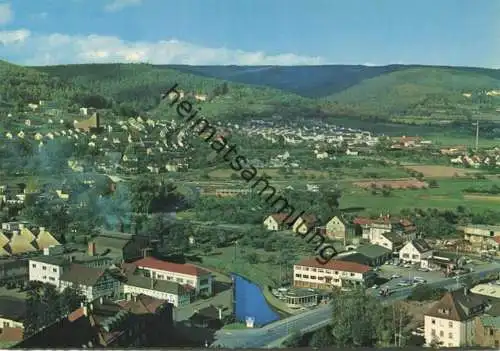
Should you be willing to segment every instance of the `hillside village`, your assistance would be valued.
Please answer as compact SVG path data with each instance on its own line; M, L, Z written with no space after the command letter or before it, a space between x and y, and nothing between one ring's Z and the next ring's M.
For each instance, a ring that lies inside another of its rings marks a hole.
M228 283L218 270L201 264L172 262L158 254L159 236L155 233L144 234L118 223L112 229L100 228L82 241L69 239L68 233L53 232L30 221L15 220L27 205L42 197L83 206L75 196L80 192L70 183L46 186L38 181L36 185L20 184L1 184L0 207L5 214L0 233L2 285L19 297L2 300L0 313L4 323L0 341L14 343L21 347L100 347L162 345L171 341L161 338L147 326L161 324L164 337L177 333L203 344L213 341L213 331L236 320L230 298L232 288L220 288ZM325 266L306 256L286 264L291 273L287 287L275 286L266 300L293 316L327 303L335 290L344 291L360 288L381 299L428 284L481 272L469 285L462 285L459 292L447 292L408 333L418 334L426 344L439 342L446 346L458 346L471 342L487 346L498 345L499 329L492 324L500 315L495 313L499 304L498 286L498 265L496 257L500 249L500 230L495 226L469 223L455 228L460 235L446 241L431 237L408 217L382 213L379 217L334 215L321 219L315 216L300 216L292 220L287 213L272 213L262 217L260 227L281 237L311 233L334 245L338 254ZM44 155L44 149L63 141L82 148L79 156L72 155L60 169L53 169L47 161L48 173L80 174L79 182L86 190L104 186L100 196L108 196L139 174L182 174L200 166L193 162L196 149L186 132L177 132L178 123L139 117L124 120L101 117L107 112L82 106L79 115L69 116L46 109L38 115L9 116L22 122L2 135L3 143L27 140L38 148L34 154ZM255 120L245 124L217 122L217 126L236 139L242 136L282 145L285 151L267 159L260 157L260 166L267 168L303 168L302 158L293 158L286 148L307 150L309 162L334 160L340 157L362 158L393 150L417 152L434 146L423 138L403 136L391 139L364 131L324 124L313 126L288 125ZM43 322L38 331L27 334L25 327L29 315L9 312L11 306L21 306L26 311L26 291L52 285L58 294L73 288L82 303L60 319ZM462 326L454 331L435 327L437 319L470 327L478 332L464 332ZM460 301L470 300L464 305L478 306L475 312L467 312ZM454 163L456 155L442 149L442 153ZM259 322L246 321L246 327L260 327ZM317 186L309 183L307 188L314 193L320 191ZM241 191L224 194L233 197L246 195ZM133 327L136 320L144 320L138 328ZM196 239L191 235L189 245L196 245ZM491 330L484 338L482 330Z

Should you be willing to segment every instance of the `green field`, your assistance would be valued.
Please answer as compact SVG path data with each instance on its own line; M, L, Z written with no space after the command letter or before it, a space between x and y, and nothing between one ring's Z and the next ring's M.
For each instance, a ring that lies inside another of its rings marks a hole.
M341 208L352 207L364 207L368 213L387 212L397 213L404 208L425 208L456 209L457 206L462 205L474 211L481 211L491 209L500 206L500 201L496 203L490 199L494 197L486 196L479 198L473 199L464 195L463 190L470 187L489 187L495 184L500 186L500 180L482 180L471 178L468 179L464 178L439 179L438 181L439 187L419 190L392 190L390 197L385 197L381 195L372 195L371 189L365 190L352 186L345 185L343 188L343 195L341 201Z

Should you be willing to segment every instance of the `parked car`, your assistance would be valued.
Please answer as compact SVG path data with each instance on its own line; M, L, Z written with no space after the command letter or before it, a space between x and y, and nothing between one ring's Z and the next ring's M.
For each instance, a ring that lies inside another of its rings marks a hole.
M391 277L391 279L397 279L401 278L401 275L397 274L393 274Z

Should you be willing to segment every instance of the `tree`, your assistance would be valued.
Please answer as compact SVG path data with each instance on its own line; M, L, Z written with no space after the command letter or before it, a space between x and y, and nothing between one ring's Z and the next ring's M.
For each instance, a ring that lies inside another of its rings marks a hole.
M322 328L314 333L308 345L315 348L319 348L330 347L335 344L335 339L334 339L331 331L329 326Z

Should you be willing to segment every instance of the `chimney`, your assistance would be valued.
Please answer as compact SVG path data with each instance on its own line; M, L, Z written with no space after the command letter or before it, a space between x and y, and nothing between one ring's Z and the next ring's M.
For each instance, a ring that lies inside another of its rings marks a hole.
M91 256L95 256L96 254L96 246L95 241L94 243L93 241L88 243L88 255Z

